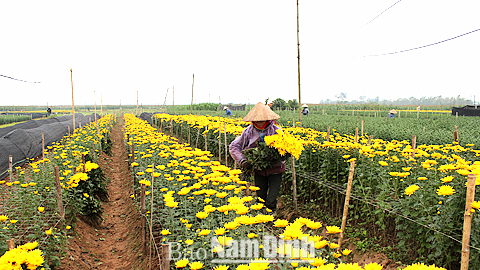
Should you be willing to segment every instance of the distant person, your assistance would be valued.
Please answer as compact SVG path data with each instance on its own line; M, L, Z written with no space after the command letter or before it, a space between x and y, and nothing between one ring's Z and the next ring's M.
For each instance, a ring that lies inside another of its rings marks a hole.
M50 107L48 107L47 110L47 117L51 115L52 111Z
M388 118L395 118L396 116L394 115L398 112L397 111L393 109L394 110L390 110L388 116Z
M227 111L225 113L226 116L233 116L233 114L231 110L226 106L224 106L223 110Z
M307 104L303 104L302 107L303 107L302 112L303 115L308 116L309 114L308 106Z
M273 103L274 102L270 99L268 99L267 101L267 105L270 109L274 110L272 109Z

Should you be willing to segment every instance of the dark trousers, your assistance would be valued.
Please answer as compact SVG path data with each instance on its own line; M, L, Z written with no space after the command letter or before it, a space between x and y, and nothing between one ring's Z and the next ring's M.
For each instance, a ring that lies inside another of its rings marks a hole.
M264 203L266 207L275 212L277 205L277 197L279 193L281 187L282 179L282 173L267 175L269 176L265 176L255 173L254 180L256 186L260 188L256 193L258 197L259 197L265 201Z

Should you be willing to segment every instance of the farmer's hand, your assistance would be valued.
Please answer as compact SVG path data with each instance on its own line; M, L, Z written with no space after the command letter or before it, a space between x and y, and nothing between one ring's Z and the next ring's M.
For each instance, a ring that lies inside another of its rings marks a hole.
M243 161L242 161L240 165L244 170L248 170L252 168L252 165L249 161L245 160Z

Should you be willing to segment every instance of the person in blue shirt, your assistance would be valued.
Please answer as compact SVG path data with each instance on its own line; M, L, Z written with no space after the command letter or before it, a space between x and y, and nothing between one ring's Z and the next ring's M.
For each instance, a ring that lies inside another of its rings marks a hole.
M308 106L307 104L303 104L302 107L303 107L302 114L306 116L310 115L309 114Z
M231 110L226 106L224 106L223 110L227 111L226 112L225 115L228 116L233 116L233 114Z
M396 116L394 115L398 112L397 111L393 109L389 111L388 118L395 118Z

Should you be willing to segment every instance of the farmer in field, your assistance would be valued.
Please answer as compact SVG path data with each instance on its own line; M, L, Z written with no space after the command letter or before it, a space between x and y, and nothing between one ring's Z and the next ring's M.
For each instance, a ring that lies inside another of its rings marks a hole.
M310 115L309 114L308 104L307 106L307 104L303 104L302 106L303 110L302 108L302 114L306 116Z
M272 108L273 104L273 101L270 99L268 99L267 102L267 106L270 108Z
M251 122L251 125L244 129L241 135L230 144L229 151L232 157L241 167L245 171L251 170L253 165L246 158L241 150L257 147L257 143L264 140L265 136L274 135L279 127L274 124L274 120L281 117L262 103L257 103L243 119L243 121ZM274 215L277 207L277 197L279 193L282 181L282 176L285 171L285 162L279 161L262 171L253 170L255 185L260 188L257 192L257 196L262 199L266 207L272 211Z
M224 106L223 110L227 111L226 112L225 115L228 116L232 116L233 114L231 110L226 106Z
M398 112L394 109L393 109L389 111L388 118L395 118L396 116L394 115Z

